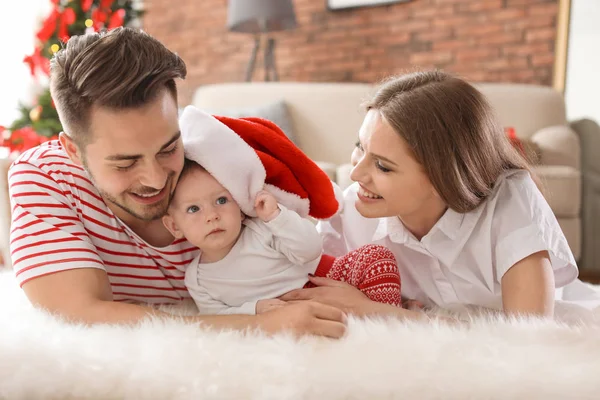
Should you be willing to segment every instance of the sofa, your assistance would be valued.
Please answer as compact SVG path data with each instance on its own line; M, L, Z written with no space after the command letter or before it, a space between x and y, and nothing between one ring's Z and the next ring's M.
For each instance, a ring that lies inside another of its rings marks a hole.
M593 268L600 251L583 249L582 244L594 245L581 239L590 233L589 240L600 238L600 207L595 207L600 189L600 161L593 161L593 147L581 149L582 137L600 147L600 128L593 121L569 123L566 118L565 103L562 95L549 87L520 84L492 83L478 83L474 85L487 96L504 126L513 128L518 138L535 144L539 151L539 163L532 167L543 183L545 195L562 228L571 248L581 267ZM351 183L349 176L351 169L349 161L364 114L361 104L377 89L374 85L361 83L325 83L263 82L257 83L233 83L213 84L200 87L194 93L192 104L199 108L223 115L239 116L254 115L272 119L281 126L286 126L293 141L326 171L343 189ZM273 107L285 105L285 115L269 113ZM582 197L582 182L592 185L587 192L584 188ZM593 176L581 168L593 170ZM582 225L582 214L587 220Z

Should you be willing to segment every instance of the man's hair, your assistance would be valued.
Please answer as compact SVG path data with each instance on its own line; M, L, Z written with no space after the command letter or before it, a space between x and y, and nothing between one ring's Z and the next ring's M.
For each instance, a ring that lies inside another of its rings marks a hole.
M186 75L186 67L183 60L150 35L140 30L122 27L107 32L93 33L72 37L67 43L65 47L56 53L51 61L50 91L64 129L80 146L90 142L89 131L91 107L97 106L116 110L137 108L152 102L165 87L177 101L176 78L184 79Z
M383 117L408 144L417 162L421 164L436 190L447 205L456 212L470 212L491 194L495 182L504 171L514 169L530 170L528 163L512 146L493 110L484 95L467 82L443 71L422 71L391 78L383 83L373 98L366 105L367 110L378 110Z

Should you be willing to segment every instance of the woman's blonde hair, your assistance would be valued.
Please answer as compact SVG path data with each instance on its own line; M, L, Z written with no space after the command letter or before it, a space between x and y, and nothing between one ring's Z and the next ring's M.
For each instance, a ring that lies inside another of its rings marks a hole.
M519 169L530 171L528 163L511 144L493 110L484 95L467 82L448 73L436 70L416 72L389 78L366 105L367 110L378 110L384 118L409 145L415 158L423 167L433 185L448 207L458 212L470 212L489 196L498 177L506 170Z

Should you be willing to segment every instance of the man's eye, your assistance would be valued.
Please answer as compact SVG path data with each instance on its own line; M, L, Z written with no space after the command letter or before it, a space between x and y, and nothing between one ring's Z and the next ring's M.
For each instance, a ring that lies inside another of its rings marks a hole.
M226 197L222 196L224 197L219 197L217 200L217 204L219 205L223 205L227 203L228 201L227 197Z
M170 155L175 153L178 148L177 144L174 144L172 148L165 150L162 152L160 153L163 155Z
M137 162L137 160L133 160L131 164L124 166L118 166L120 165L115 166L116 169L120 171L126 171L132 168Z
M197 206L195 205L191 205L193 206L188 207L186 211L187 213L192 214L197 212L201 209Z

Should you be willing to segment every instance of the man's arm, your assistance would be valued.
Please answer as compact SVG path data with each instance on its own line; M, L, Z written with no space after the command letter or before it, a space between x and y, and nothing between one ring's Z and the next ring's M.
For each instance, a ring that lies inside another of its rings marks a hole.
M68 320L90 324L103 323L135 323L151 316L182 319L146 306L113 302L109 281L104 271L96 268L80 268L55 273L35 278L23 284L23 288L27 296L32 303ZM186 321L201 323L213 328L242 330L258 328L268 333L273 333L286 330L299 335L308 334L321 335L336 338L343 336L346 328L346 316L340 309L313 302L291 305L273 310L260 315L220 315L184 317Z

